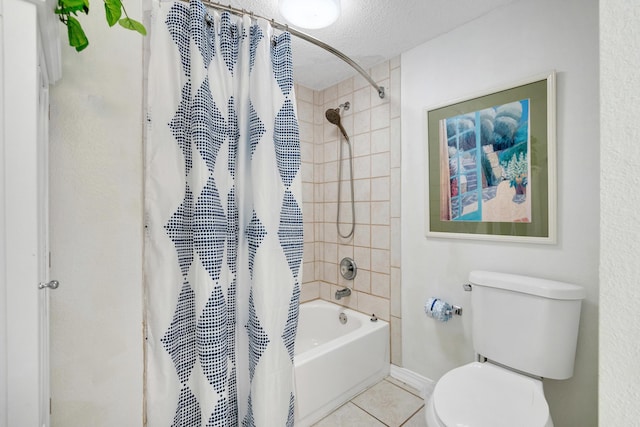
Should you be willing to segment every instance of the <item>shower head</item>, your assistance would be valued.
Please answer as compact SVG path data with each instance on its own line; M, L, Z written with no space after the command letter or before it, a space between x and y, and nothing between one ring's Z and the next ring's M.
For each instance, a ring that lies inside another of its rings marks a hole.
M344 128L341 123L340 108L339 106L338 108L332 109L331 108L326 110L325 115L326 119L331 123L337 126L348 142L349 138Z
M331 109L331 108L326 110L325 115L326 119L331 123L337 126L339 126L341 123L340 108Z

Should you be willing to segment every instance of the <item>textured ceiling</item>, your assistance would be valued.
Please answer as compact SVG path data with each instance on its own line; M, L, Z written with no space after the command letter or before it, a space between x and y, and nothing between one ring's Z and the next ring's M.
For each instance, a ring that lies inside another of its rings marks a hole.
M365 69L367 69L483 15L515 0L342 0L342 13L336 22L329 27L317 30L300 30L332 46L348 56ZM294 77L296 82L312 89L321 90L339 82L357 73L354 69L330 53L306 41L293 37ZM278 0L233 0L229 3L223 0L221 3L248 10L286 25L285 20L278 10Z

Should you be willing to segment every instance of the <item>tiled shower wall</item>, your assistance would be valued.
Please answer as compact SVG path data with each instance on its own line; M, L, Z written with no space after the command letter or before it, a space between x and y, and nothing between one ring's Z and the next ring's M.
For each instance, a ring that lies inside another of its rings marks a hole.
M391 325L391 362L402 367L400 291L401 287L400 246L400 63L399 56L370 69L369 73L376 82L385 88L385 98L380 99L375 89L361 76L352 77L322 91L316 91L297 85L296 89L299 121L301 133L304 227L304 271L301 300L306 301L321 298L388 321ZM342 176L340 206L340 232L347 235L351 226L351 216L348 157L348 148L337 127L326 120L325 111L329 108L335 108L346 102L350 103L350 109L341 109L342 123L352 143L355 211L355 231L349 239L339 237L336 227L338 204L338 169L342 164ZM358 268L357 277L352 281L347 281L339 274L339 262L344 257L353 258ZM346 286L352 288L352 296L335 300L335 291ZM343 152L343 163L339 162L341 148Z

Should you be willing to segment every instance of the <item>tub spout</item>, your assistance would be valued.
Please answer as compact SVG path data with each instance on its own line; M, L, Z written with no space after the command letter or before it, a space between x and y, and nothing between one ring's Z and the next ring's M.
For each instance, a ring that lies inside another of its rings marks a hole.
M351 295L351 289L349 288L344 288L337 291L336 290L335 296L336 300L340 300L343 297L347 297Z

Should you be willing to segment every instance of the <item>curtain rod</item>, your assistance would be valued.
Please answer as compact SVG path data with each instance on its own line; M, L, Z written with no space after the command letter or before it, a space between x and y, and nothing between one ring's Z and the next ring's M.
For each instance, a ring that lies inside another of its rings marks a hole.
M359 65L346 55L333 47L310 35L290 27L286 24L282 24L272 19L267 18L246 10L233 7L230 5L225 5L209 0L201 0L203 4L210 7L227 11L236 15L249 15L253 17L260 18L269 21L274 28L288 32L293 35L313 44L331 53L348 64L366 79L377 91L380 98L385 98L385 91L384 87L377 85L370 75Z

